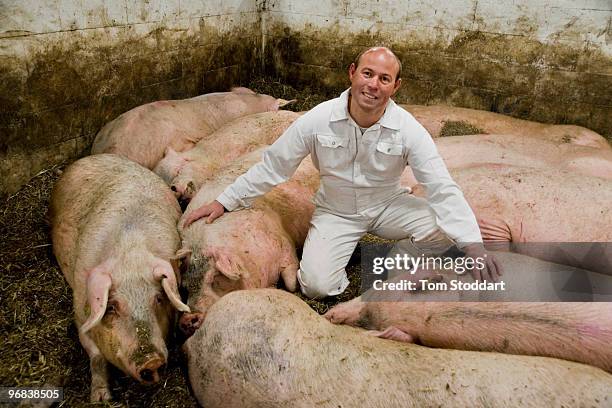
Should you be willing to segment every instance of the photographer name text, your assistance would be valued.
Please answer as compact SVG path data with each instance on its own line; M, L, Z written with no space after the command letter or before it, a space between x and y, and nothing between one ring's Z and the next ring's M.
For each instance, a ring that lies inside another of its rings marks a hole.
M388 290L395 291L445 291L449 290L454 291L505 291L505 282L493 282L483 281L465 282L458 280L452 280L449 282L433 282L429 280L419 280L417 281L403 280L391 282L380 280L375 280L372 285L372 289L380 291Z

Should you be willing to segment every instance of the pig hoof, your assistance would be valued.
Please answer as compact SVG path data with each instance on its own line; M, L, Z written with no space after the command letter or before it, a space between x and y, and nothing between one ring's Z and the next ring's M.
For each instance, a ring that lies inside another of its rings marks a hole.
M100 388L96 388L92 389L91 396L91 402L100 402L107 401L111 399L111 395L110 390L108 387L98 387Z
M201 313L185 313L180 317L179 327L186 337L192 336L195 331L202 325L205 316Z

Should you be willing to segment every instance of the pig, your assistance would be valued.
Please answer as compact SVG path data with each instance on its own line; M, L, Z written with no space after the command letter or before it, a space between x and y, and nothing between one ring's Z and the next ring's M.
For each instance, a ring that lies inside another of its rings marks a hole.
M253 114L236 119L217 130L208 138L202 140L192 149L179 153L168 147L163 158L155 167L154 172L167 182L179 200L189 202L206 179L213 176L218 170L229 162L257 147L273 143L289 126L300 114L289 111L276 111Z
M436 146L447 167L452 169L475 166L489 163L541 168L548 167L559 167L591 176L612 179L612 149L603 149L567 143L559 143L527 136L513 135L490 134L482 135L452 136L435 139Z
M552 125L523 120L492 112L456 107L437 105L431 106L409 105L399 105L413 115L428 131L434 137L439 137L446 122L463 122L478 128L484 133L507 134L545 139L557 143L561 142L610 150L611 146L604 137L586 128L572 125Z
M609 204L612 200L612 180L587 176L556 168L532 168L491 164L476 166L449 170L452 177L459 186L475 215L484 241L489 242L510 242L522 253L554 262L567 264L602 273L612 274L612 231L606 221L612 218L612 210ZM417 183L409 168L402 175L401 183L411 189L414 195L425 197L425 189Z
M181 231L183 251L190 254L184 283L188 289L191 312L181 315L179 326L186 336L191 335L201 324L209 307L221 297L234 290L275 286L280 276L289 291L296 290L296 276L299 263L295 249L301 247L305 240L314 208L311 199L318 187L318 173L308 155L290 180L277 186L265 195L255 200L250 208L228 213L208 225L203 218ZM215 199L235 178L262 158L263 147L248 154L232 165L226 168L203 186L187 207L179 226L188 214L202 205Z
M563 265L554 264L519 254L499 252L492 252L505 271L502 277L504 288L490 291L466 291L448 290L413 290L380 292L380 283L353 300L337 305L324 315L335 324L343 323L368 329L380 337L435 347L479 351L493 351L502 353L553 357L593 365L612 373L612 302L612 277ZM439 274L441 278L429 280L449 283L453 280L472 282L470 275L457 276L452 269L428 271L432 274ZM413 280L411 275L404 272L396 275L389 281ZM580 294L578 286L588 285L589 289Z
M385 340L364 334L363 329L342 325L334 325L308 307L306 303L293 294L275 289L240 290L229 294L211 307L202 327L183 345L188 361L188 374L193 392L201 405L207 407L323 407L517 407L576 406L609 407L612 402L612 375L591 366L549 358L454 350L432 349L418 345Z
M167 146L178 152L190 149L200 140L207 137L226 123L239 117L259 112L274 111L290 102L254 92L246 88L235 88L230 92L224 92L205 94L190 99L161 101L154 102L143 105L124 113L104 126L97 134L91 150L91 154L108 153L115 153L126 157L152 170L162 158Z
M159 381L159 369L167 362L167 349L164 341L172 325L175 309L188 313L189 309L181 300L178 292L176 271L178 264L176 253L179 248L180 238L176 225L181 213L175 198L167 185L152 172L125 158L110 154L102 154L83 158L69 166L54 187L51 196L50 215L53 251L61 269L73 292L73 304L80 342L89 355L92 379L91 386L91 401L102 401L110 398L107 363L111 363L144 384Z
M533 168L492 164L486 164L469 167L449 170L454 180L458 184L475 214L484 239L488 241L529 242L612 242L612 232L605 221L612 217L612 210L609 205L612 200L612 181L601 178L588 177L565 170L553 168ZM425 196L423 187L417 184L410 171L406 171L402 176L401 184L411 188L415 195Z

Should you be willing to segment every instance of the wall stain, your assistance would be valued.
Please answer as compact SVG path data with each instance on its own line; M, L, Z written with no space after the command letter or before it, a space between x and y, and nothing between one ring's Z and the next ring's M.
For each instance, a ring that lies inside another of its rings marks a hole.
M300 31L278 22L267 22L265 55L261 55L261 21L252 21L223 32L201 17L192 30L172 29L161 24L140 35L133 26L113 27L113 33L103 29L87 33L74 32L61 36L41 36L36 49L25 58L4 58L0 69L0 166L0 196L14 192L37 172L63 161L71 161L86 154L97 131L107 122L131 108L155 100L185 98L212 91L227 90L230 86L249 83L253 77L264 74L299 89L308 89L327 97L334 97L349 86L346 70L360 50L374 44L390 45L402 60L404 82L395 99L401 103L424 104L445 104L492 111L539 122L582 125L612 139L612 58L592 43L579 47L560 42L543 43L532 36L538 29L526 15L517 19L515 27L526 35L504 35L465 29L449 40L442 31L425 38L416 34L397 39L378 25L354 34L344 28L338 19L323 30L307 23ZM612 37L611 18L607 28L600 36ZM349 7L347 2L339 1L338 7ZM577 29L575 24L565 31Z
M145 34L137 34L129 27L118 30L116 36L103 32L84 35L78 32L45 42L26 58L5 59L0 67L0 102L3 107L0 117L0 196L14 192L40 170L64 161L70 161L87 154L97 131L106 123L125 111L148 102L165 99L182 99L209 92L228 90L231 86L246 83L261 70L256 62L259 34L259 26L250 23L229 32L220 32L202 19L195 32L158 27Z
M444 104L491 111L545 123L572 124L583 126L596 131L612 142L612 58L594 46L583 48L561 43L545 44L527 35L506 35L470 30L462 31L449 41L439 38L425 40L408 36L399 40L379 31L350 32L342 29L338 23L328 28L308 28L296 31L277 21L270 26L266 72L297 88L316 85L322 93L331 97L335 96L349 85L346 71L353 58L365 47L378 44L390 46L402 60L404 83L395 98L397 102L417 104ZM520 27L529 28L528 33L536 31L528 17L519 18Z

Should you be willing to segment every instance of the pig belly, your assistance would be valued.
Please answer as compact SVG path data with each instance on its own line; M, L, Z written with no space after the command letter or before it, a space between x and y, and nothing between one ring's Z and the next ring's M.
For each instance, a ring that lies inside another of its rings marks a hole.
M499 407L586 406L607 407L611 402L612 376L602 370L580 364L545 358L450 350L433 350L421 346L379 339L347 326L334 326L309 308L302 300L286 292L275 290L237 291L226 296L211 308L202 328L186 342L189 377L194 392L201 405L208 407L339 407L420 407L441 406L464 407Z

